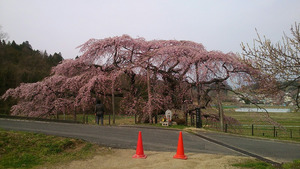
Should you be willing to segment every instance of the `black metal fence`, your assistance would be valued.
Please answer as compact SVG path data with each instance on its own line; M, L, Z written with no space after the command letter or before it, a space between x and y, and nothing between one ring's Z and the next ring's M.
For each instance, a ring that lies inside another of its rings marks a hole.
M271 138L282 139L288 139L298 141L300 141L300 126L283 126L263 125L255 124L243 125L229 124L225 123L222 130L219 121L211 121L204 118L202 118L202 123L203 128L230 133L239 134L241 135L254 136ZM184 125L188 126L197 127L196 114L190 114L186 116L186 124Z

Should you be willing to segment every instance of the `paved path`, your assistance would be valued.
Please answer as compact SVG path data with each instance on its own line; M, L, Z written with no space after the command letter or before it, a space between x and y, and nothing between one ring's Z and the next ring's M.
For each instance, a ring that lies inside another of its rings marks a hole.
M165 130L154 128L119 127L99 126L78 124L58 123L48 122L28 121L4 119L0 119L0 128L11 130L15 130L28 131L48 134L82 139L102 145L119 148L128 148L135 149L137 143L138 131L142 131L144 150L159 151L168 151L176 153L179 132L175 130ZM260 140L216 133L199 131L197 135L200 135L240 149L245 150L257 155L262 156L277 162L282 162L291 161L295 159L300 159L300 144L285 143L281 142L264 140ZM185 152L194 153L206 153L232 155L245 155L243 154L207 140L189 133L183 132L183 139Z
M273 140L258 139L246 137L238 136L227 134L223 134L212 132L203 132L198 132L198 135L199 134L212 139L216 140L224 144L229 145L236 148L241 149L250 153L258 155L274 161L281 162L286 162L291 161L296 159L300 159L300 144L288 142Z

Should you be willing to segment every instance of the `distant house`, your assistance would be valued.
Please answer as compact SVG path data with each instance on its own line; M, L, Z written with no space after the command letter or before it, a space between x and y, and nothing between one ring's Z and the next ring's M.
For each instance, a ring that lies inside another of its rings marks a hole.
M293 105L293 100L291 96L290 97L290 93L285 93L285 95L283 99L283 105L286 106L293 106L294 104Z

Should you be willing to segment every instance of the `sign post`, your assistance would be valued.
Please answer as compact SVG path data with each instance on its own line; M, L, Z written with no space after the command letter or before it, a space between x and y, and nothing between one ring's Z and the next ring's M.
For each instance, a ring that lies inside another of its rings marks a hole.
M196 128L202 128L202 126L201 113L200 108L196 108Z

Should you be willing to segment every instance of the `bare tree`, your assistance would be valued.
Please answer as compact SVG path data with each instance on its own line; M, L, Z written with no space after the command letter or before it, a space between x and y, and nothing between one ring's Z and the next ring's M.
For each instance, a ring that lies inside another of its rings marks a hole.
M298 110L300 107L299 102L300 80L300 59L299 55L300 49L300 24L294 23L296 24L292 25L290 30L292 36L290 37L284 34L281 42L273 43L268 39L264 36L262 39L258 32L257 35L257 39L254 39L253 47L251 47L247 44L242 43L241 46L243 50L242 54L246 62L250 65L256 69L263 72L266 75L260 81L266 93L277 93L292 86L295 90L294 99L296 103ZM269 86L272 84L272 87Z

